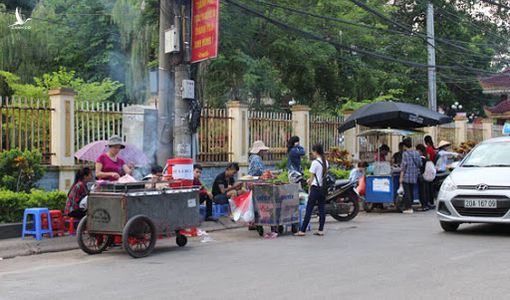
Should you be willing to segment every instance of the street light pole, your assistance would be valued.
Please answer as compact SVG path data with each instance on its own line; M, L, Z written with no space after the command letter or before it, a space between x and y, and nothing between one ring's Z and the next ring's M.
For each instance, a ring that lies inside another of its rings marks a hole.
M433 5L430 1L427 6L427 22L428 60L428 94L429 108L437 112L437 98L436 75L436 68L435 49L434 26L434 12Z

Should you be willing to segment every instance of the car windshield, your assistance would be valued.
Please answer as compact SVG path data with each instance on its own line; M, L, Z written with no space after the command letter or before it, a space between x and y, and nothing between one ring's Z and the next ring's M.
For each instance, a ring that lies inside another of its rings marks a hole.
M500 142L494 143L482 144L476 147L462 164L462 167L510 167L510 143L506 142Z

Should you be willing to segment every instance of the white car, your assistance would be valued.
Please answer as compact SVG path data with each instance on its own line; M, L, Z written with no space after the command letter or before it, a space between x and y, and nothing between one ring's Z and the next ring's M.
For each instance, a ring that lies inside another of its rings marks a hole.
M510 137L502 137L488 140L477 145L443 182L438 196L437 215L444 231L456 231L461 223L510 223Z

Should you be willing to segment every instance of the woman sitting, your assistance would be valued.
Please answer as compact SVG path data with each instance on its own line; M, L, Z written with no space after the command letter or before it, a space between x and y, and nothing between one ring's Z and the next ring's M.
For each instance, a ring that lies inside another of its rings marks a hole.
M109 139L107 146L108 148L108 152L101 154L96 161L95 170L96 168L96 177L99 179L111 181L118 181L122 174L132 174L132 170L130 166L126 165L122 159L118 157L120 151L125 148L125 147L121 138L117 136L114 136Z
M67 196L67 200L64 214L67 216L79 219L83 218L86 214L86 211L79 207L80 202L88 195L89 191L87 185L87 183L93 180L92 172L90 168L86 167L77 172L75 176L75 180Z

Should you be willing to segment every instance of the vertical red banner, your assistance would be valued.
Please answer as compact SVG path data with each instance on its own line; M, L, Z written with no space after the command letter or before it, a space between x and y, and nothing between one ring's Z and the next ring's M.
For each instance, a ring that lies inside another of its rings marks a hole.
M192 57L191 62L193 63L217 57L218 49L219 17L219 13L220 5L219 0L193 0L192 15Z

